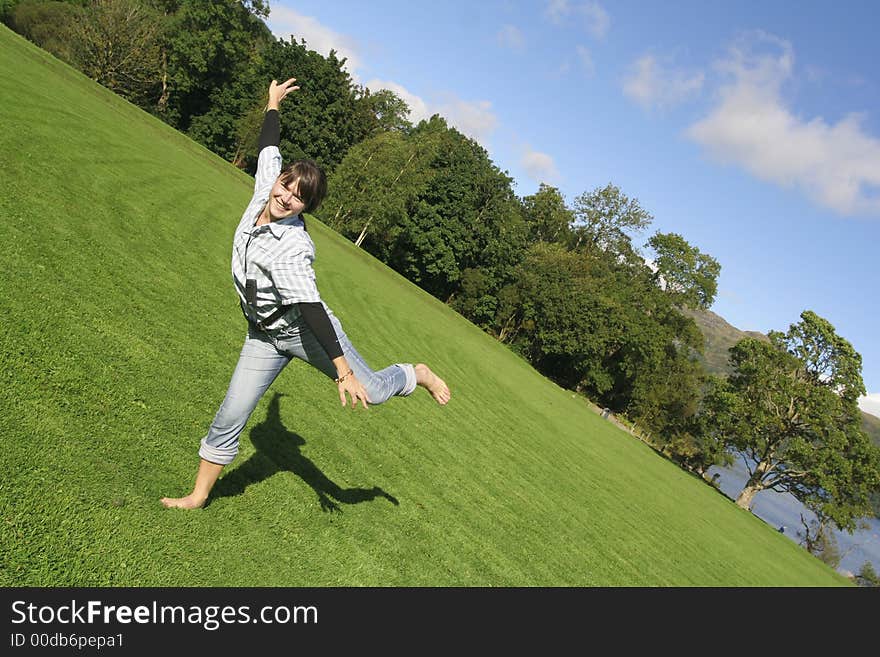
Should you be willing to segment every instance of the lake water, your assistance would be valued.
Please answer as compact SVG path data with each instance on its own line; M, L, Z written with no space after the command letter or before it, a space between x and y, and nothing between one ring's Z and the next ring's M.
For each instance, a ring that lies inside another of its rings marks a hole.
M784 534L796 543L800 543L800 538L796 532L804 530L800 519L801 513L808 522L815 519L815 515L811 512L790 494L771 491L761 491L753 498L752 513L777 529L784 526ZM833 529L842 557L838 570L842 572L858 573L866 561L871 563L876 572L880 573L880 519L870 518L866 529L859 529L850 534ZM709 469L709 476L719 474L718 486L730 499L736 499L748 478L748 471L739 457L732 467L725 468L713 467Z

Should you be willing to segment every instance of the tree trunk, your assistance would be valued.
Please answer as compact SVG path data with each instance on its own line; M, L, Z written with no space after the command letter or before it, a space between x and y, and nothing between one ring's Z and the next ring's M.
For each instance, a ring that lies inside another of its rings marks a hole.
M753 485L747 485L741 492L736 500L736 505L744 509L749 510L751 507L753 499L756 493L763 489L762 485L760 483Z
M762 460L757 466L744 487L737 499L736 504L742 508L748 510L750 509L755 494L765 488L764 481L767 474L773 468L771 460Z
M167 57L164 48L162 51L162 92L157 104L158 112L163 113L166 111L169 98L169 93L167 83Z
M360 234L355 243L356 247L360 247L366 235L369 226L372 220L372 217L370 217L364 226Z

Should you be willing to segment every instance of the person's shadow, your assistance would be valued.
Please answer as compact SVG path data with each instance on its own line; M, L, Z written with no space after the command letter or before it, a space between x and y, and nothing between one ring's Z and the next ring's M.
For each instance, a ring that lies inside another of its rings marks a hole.
M367 488L342 488L330 479L308 458L299 451L306 441L299 435L286 429L280 420L279 403L282 393L275 393L270 403L266 419L251 430L250 437L256 451L249 459L220 479L211 492L206 504L217 498L240 495L251 484L260 482L281 471L290 471L297 475L313 489L317 495L322 510L326 512L342 511L340 504L355 504L381 497L398 506L398 500L379 487Z

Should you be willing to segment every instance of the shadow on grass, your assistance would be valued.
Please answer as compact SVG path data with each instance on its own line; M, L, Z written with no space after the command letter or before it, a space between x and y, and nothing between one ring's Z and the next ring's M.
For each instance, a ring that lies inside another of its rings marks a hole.
M208 499L206 506L218 498L240 495L250 485L264 480L279 472L286 471L293 472L311 487L317 495L322 510L326 512L342 511L340 504L355 504L381 497L395 505L399 504L398 500L380 488L342 488L330 479L308 458L299 451L306 441L299 435L286 429L280 418L279 405L280 393L275 393L270 403L266 419L251 430L250 437L256 451L250 458L218 481Z

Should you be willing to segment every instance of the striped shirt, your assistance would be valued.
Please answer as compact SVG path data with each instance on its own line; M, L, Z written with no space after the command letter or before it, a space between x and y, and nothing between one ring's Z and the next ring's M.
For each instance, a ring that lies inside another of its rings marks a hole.
M315 257L315 246L305 228L300 214L260 226L254 225L269 199L271 190L281 171L282 159L278 147L269 145L260 150L255 178L254 194L234 234L232 257L232 269L233 283L251 321L263 322L275 312L280 304L288 305L304 302L321 302L312 265ZM270 326L273 333L282 330L299 318L298 310L294 309ZM256 280L256 308L251 307L246 304L246 282L248 278Z

